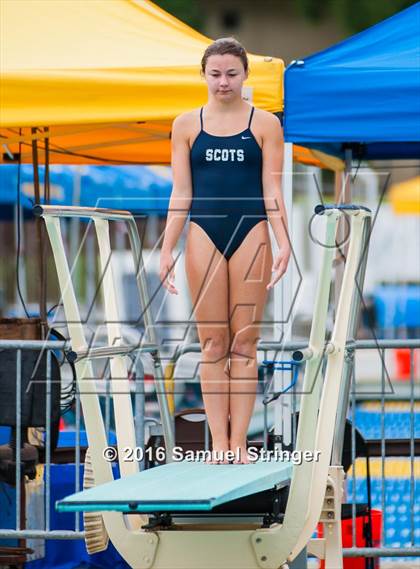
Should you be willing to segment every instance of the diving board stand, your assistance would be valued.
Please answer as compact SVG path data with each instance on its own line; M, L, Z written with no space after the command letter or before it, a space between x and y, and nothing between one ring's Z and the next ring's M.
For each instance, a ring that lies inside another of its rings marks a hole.
M342 565L340 521L343 473L341 466L331 466L331 455L351 309L361 252L367 247L363 240L365 222L370 218L370 211L360 205L317 206L315 213L325 219L325 236L321 250L321 266L317 285L314 313L308 347L300 354L306 363L303 381L299 421L295 452L320 451L319 460L293 465L283 461L264 462L245 465L210 465L183 461L156 467L148 471L138 472L121 471L121 479L115 481L103 475L96 480L97 486L59 501L58 508L62 511L86 509L100 513L110 540L129 565L136 569L276 569L296 559L305 547L326 561L326 569L339 569ZM194 506L210 513L234 497L253 495L262 489L284 485L288 486L288 496L283 518L267 527L254 527L230 518L228 524L214 524L204 527L199 521L190 523L187 528L176 524L152 527L144 522L134 528L130 518L147 519L151 511L170 512L182 508L191 512ZM335 321L330 339L326 341L327 317L338 219L344 214L350 222L349 246ZM101 473L102 452L107 440L93 436L104 427L94 423L102 421L100 413L86 422L94 469ZM324 523L326 538L313 540L312 536L320 520ZM60 242L55 238L51 242L56 260L60 260ZM69 324L72 345L77 340ZM61 291L66 285L65 280L60 279ZM324 375L322 364L325 358L327 363ZM135 513L127 515L131 504ZM91 393L86 397L97 398L97 394ZM117 429L117 438L124 435ZM62 295L66 309L66 295ZM44 214L48 226L48 217Z

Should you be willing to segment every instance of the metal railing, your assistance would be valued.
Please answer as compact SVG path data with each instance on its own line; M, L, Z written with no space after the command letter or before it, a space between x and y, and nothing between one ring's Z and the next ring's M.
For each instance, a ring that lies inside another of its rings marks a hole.
M82 539L85 533L80 530L80 514L75 514L75 529L57 530L51 528L50 518L51 498L51 469L52 463L51 440L51 351L66 352L67 357L75 357L68 342L52 341L30 341L0 340L0 350L9 349L16 350L16 476L15 529L0 528L0 539L20 538L31 539ZM376 449L376 454L381 462L382 491L380 508L383 514L382 536L386 521L387 496L385 490L385 477L388 441L385 436L385 417L387 401L402 400L407 401L410 417L410 435L398 448L404 447L404 456L409 460L410 468L410 537L408 547L375 547L369 548L356 546L356 472L354 467L351 475L352 485L351 493L353 532L352 546L343 550L344 557L420 557L420 543L416 543L415 528L415 451L420 442L415 436L415 403L420 400L420 383L416 384L414 350L420 349L420 340L359 340L347 342L346 354L351 365L353 381L350 396L351 441L351 461L354 466L357 455L356 444L356 403L362 399L376 400L379 404L381 419L380 439L366 442ZM46 393L44 486L45 490L44 511L44 527L34 528L22 528L21 498L24 487L22 476L21 450L22 432L21 426L22 390L22 357L25 350L42 350L46 352ZM360 350L378 350L382 364L379 374L380 395L357 393L357 372L354 354ZM405 391L386 393L385 350L406 347L410 352L410 371ZM147 351L147 346L128 348L124 346L125 351L132 360L136 373L134 396L136 441L139 447L144 448L145 414L144 369L138 351ZM290 354L306 348L306 342L292 342L285 344L263 341L257 347L264 360L290 358ZM75 409L75 437L74 460L75 468L74 491L79 491L81 484L79 473L82 449L80 439L81 419L79 395L76 390ZM299 389L297 384L288 392L276 397L276 393L264 391L274 405L286 397L293 397L294 412L298 409ZM200 352L200 344L189 344L178 347L169 362L175 367L183 355ZM100 394L105 400L104 411L107 436L110 431L110 390L106 389ZM88 357L101 358L110 356L109 349L96 348L88 354L77 353L77 358ZM262 434L265 445L269 431L268 416L266 412ZM392 450L391 457L401 451Z
M367 440L368 445L372 448L371 457L379 457L381 461L381 474L382 494L381 498L382 524L381 533L383 537L386 521L385 464L387 457L405 456L410 462L410 547L382 547L362 548L356 546L356 471L353 467L351 476L352 484L351 502L352 506L352 547L343 549L344 557L420 557L420 540L415 541L415 493L415 467L416 447L420 452L420 437L415 439L415 402L420 400L420 380L416 385L414 358L415 350L420 350L420 340L399 339L391 340L351 340L346 343L346 358L352 375L349 412L341 411L343 417L349 416L351 423L351 462L353 466L357 457L356 448L356 431L357 427L355 414L357 403L364 400L380 402L381 426L380 438L376 440ZM410 436L396 444L385 438L385 407L387 402L401 400L408 402L410 417ZM378 371L377 393L364 393L357 389L355 354L358 350L362 351L373 350L377 351L380 357L381 367ZM410 369L409 376L402 389L387 391L386 386L385 349L408 349L410 354ZM267 450L270 426L269 421L268 405L264 405L264 401L275 404L288 396L292 401L292 432L296 432L295 414L298 409L299 385L284 393L267 390L273 383L269 377L263 387L262 409L256 409L256 413L260 412L264 415L262 434L264 448ZM290 356L294 355L299 362L303 359L307 346L306 342L300 341L286 343L261 341L258 346L258 351L262 352L263 360L284 361L290 364ZM174 368L177 362L186 354L200 352L200 343L184 344L176 349L171 360L171 364ZM334 452L341 457L342 447ZM385 452L391 446L391 454ZM344 430L340 443L343 444Z
M69 361L86 358L93 359L104 358L122 353L131 359L131 369L135 370L134 401L134 422L136 438L136 444L142 449L145 444L144 436L145 430L145 425L148 419L145 415L144 364L139 356L140 352L147 352L156 348L145 346L124 346L113 348L110 355L109 348L93 348L85 353L76 353L72 351L69 342L46 340L0 340L0 355L3 350L16 350L16 451L14 456L15 462L15 516L16 520L15 529L0 528L0 539L20 538L29 539L84 539L84 532L80 530L80 513L75 513L75 530L52 530L50 526L51 491L52 439L51 408L52 379L51 372L51 352L61 351ZM36 350L46 354L45 393L45 437L42 449L45 455L44 470L44 528L22 529L21 502L23 489L21 448L22 444L22 382L22 353L28 350ZM74 453L75 474L74 481L74 492L81 490L80 471L82 450L80 437L82 424L80 398L80 392L76 387L74 404L75 418L74 432L75 436ZM108 442L110 433L111 415L110 409L111 391L109 387L110 379L109 375L104 378L91 378L95 380L101 380L105 382L104 390L98 393L104 400L104 421ZM144 458L139 461L139 470L144 469Z

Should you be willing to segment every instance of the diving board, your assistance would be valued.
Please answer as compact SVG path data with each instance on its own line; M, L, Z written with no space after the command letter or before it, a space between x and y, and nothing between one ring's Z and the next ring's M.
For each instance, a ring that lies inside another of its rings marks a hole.
M125 513L141 513L183 511L209 511L221 504L275 487L279 489L288 485L292 475L292 463L277 461L260 461L250 464L209 464L202 462L181 461L152 468L69 496L56 504L58 511L63 512L86 511L117 511Z

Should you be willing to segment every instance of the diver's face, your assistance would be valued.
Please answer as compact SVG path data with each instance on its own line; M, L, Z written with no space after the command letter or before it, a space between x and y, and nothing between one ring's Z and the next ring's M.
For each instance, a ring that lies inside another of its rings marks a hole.
M225 54L223 55L211 55L207 61L204 75L208 86L209 93L219 100L230 100L242 95L242 86L247 77L243 64L240 58L231 54Z

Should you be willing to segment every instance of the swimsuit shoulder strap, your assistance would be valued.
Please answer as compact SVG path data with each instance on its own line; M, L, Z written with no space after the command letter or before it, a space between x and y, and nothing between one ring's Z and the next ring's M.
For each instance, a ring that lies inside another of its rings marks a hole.
M250 129L251 125L251 123L253 116L255 108L254 105L251 110L248 126L248 129Z
M200 112L200 123L201 131L203 131L203 107L201 107Z

